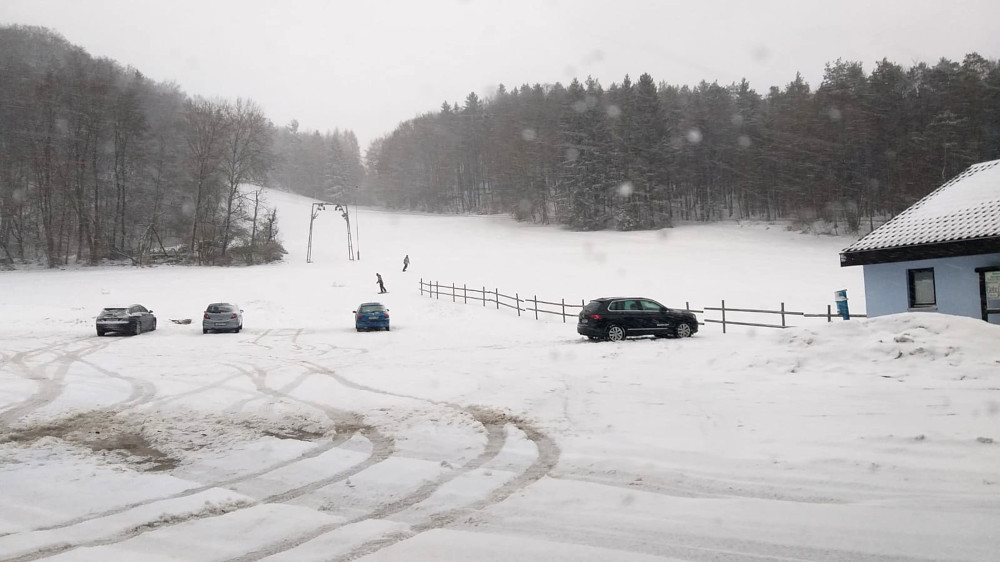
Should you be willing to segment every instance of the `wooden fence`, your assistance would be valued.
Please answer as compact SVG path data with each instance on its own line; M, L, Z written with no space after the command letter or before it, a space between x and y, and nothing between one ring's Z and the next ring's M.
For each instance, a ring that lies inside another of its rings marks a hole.
M512 295L504 294L495 287L491 290L485 286L475 287L453 283L443 285L439 282L424 281L421 277L420 282L420 294L439 300L442 296L446 299L450 298L452 302L479 303L484 307L490 306L516 310L518 316L533 315L536 320L540 318L540 314L560 316L565 324L568 318L576 318L587 302L582 298L579 305L561 298L558 302L542 300L535 294L523 297L517 292ZM778 310L755 309L727 307L725 300L721 300L719 308L706 306L703 310L692 308L688 301L683 308L675 308L698 314L718 313L719 318L702 318L699 324L721 324L723 334L727 332L727 325L781 329L792 327L788 322L791 318L825 318L828 323L841 316L834 312L832 305L828 305L825 313L810 313L788 310L782 301ZM747 314L780 316L780 324L769 322L755 322L745 321ZM866 314L851 314L851 317L865 318ZM740 320L732 320L733 314L737 314Z

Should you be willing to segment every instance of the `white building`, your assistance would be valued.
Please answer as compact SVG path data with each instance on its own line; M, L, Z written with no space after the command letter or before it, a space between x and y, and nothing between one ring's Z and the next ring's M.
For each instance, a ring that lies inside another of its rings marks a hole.
M1000 160L975 164L857 242L842 251L841 266L863 265L868 317L911 311L931 311L978 318L1000 325Z

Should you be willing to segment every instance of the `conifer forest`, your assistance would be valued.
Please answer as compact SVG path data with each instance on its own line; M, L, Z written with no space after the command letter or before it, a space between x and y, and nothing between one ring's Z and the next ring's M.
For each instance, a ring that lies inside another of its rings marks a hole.
M93 56L43 27L0 26L0 264L39 262L49 266L119 260L139 264L165 259L202 264L251 264L281 259L279 220L259 185L297 192L322 201L441 213L509 214L518 220L562 225L577 230L666 228L683 221L762 220L826 221L847 232L867 230L891 217L973 163L1000 158L1000 66L974 52L958 62L945 59L905 67L884 58L868 70L861 62L839 60L826 64L821 83L813 87L797 74L786 84L759 90L748 82L678 86L646 74L604 85L596 78L497 89L488 95L471 94L402 123L363 150L350 129L321 132L302 129L297 121L275 126L251 98L207 99L186 94L175 84L152 81L138 69Z

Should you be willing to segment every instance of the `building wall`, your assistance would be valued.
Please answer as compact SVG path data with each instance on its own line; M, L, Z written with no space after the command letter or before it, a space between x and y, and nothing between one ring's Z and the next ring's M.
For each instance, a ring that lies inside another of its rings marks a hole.
M1000 265L1000 253L992 254L866 265L863 266L867 309L867 314L871 317L910 311L908 307L908 269L934 268L936 307L928 309L913 309L919 311L933 311L976 318L981 318L981 309L979 275L975 268ZM991 323L1000 323L995 314L991 319Z

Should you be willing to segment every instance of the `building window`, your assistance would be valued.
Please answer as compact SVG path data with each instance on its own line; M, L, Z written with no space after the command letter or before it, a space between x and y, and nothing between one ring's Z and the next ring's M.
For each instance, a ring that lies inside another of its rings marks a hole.
M934 307L936 303L934 272L933 268L915 269L908 270L909 304L909 308L921 308Z

